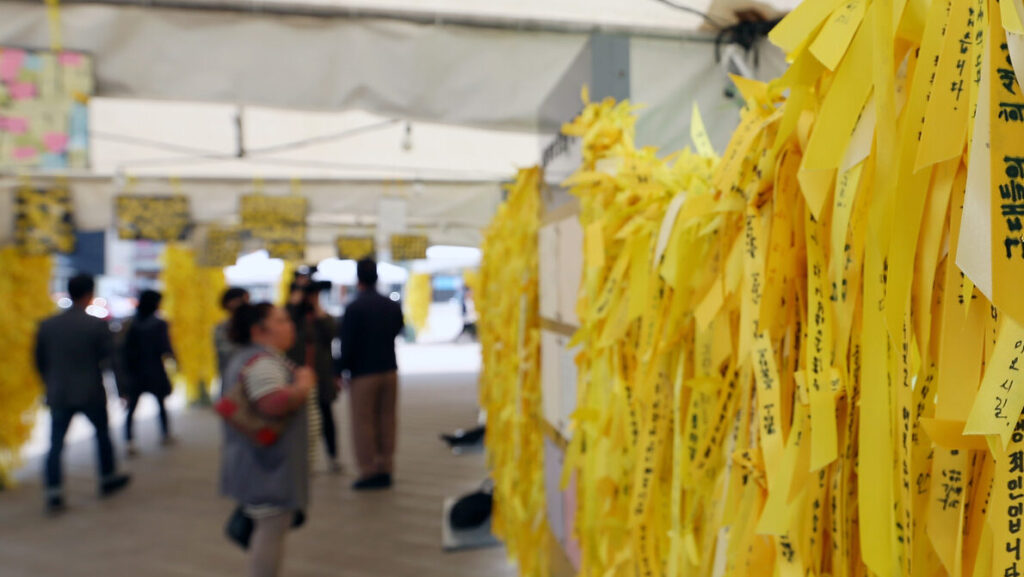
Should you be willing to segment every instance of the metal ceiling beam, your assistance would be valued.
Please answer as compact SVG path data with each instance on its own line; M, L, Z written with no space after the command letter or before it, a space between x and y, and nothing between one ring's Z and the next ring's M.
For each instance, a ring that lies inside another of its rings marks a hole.
M709 30L681 31L623 24L593 24L551 19L506 17L495 15L454 14L432 10L401 10L385 8L361 7L251 0L234 1L222 0L62 0L61 4L66 6L85 5L101 5L178 10L329 19L382 19L426 25L451 26L502 30L575 34L609 33L638 37L706 42L715 42L715 33ZM10 0L38 5L38 0Z
M385 178L375 177L363 178L351 177L311 177L307 178L267 177L258 179L268 188L290 185L296 180L303 184L320 185L346 183L388 186L415 186L419 184L430 187L438 187L446 185L459 186L484 185L500 185L509 180L499 179L410 178ZM21 185L26 179L32 182L53 183L63 181L104 182L113 182L119 177L115 174L95 173L87 170L55 171L32 171L0 170L0 190L13 188ZM196 175L177 178L178 182L183 184L210 183L253 183L255 178L248 176L204 176ZM136 186L146 185L152 183L168 183L172 177L159 175L141 174L131 174Z

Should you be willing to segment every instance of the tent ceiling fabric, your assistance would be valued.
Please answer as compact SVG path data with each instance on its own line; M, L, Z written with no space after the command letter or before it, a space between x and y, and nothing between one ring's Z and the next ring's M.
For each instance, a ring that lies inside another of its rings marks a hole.
M495 26L563 28L581 31L596 28L608 30L639 31L648 33L690 31L700 27L702 22L698 16L654 0L362 0L175 0L179 3L198 6L218 5L261 10L273 9L313 13L343 12L356 16L370 17L386 15L428 22L479 24ZM686 0L685 5L701 12L707 11L707 0Z
M409 231L427 234L434 244L479 246L480 232L488 223L502 197L501 185L494 183L428 182L415 184L379 182L302 181L301 194L309 199L308 240L311 247L333 247L335 237L340 234L372 233L377 222L379 199L389 197L406 199ZM189 197L191 211L198 224L216 223L237 224L239 195L253 192L253 183L242 180L216 179L183 179L176 185L166 179L142 179L132 184L131 195L165 195L179 193ZM123 190L106 178L75 178L69 183L73 198L76 229L83 231L104 230L114 226L113 198ZM13 215L8 218L0 218L0 246L13 240L14 195L20 184L16 178L0 178L0 215ZM264 181L263 192L268 195L289 194L291 190L289 180ZM38 178L32 184L41 187L54 186L56 179Z
M522 26L537 25L564 26L570 29L594 29L644 34L658 34L688 32L707 27L707 21L690 12L675 8L660 0L369 0L260 0L231 0L232 4L250 6L282 5L308 8L331 7L352 10L354 14L372 14L384 11L423 17L432 20L456 19L460 21L492 22ZM723 24L733 24L736 11L755 9L768 18L790 11L800 0L772 0L765 2L742 0L670 0L672 4L710 15L714 21ZM202 4L210 0L185 0Z
M515 167L535 164L541 144L538 134L486 130L418 122L409 124L360 111L332 112L291 111L248 106L241 111L245 157L239 159L238 108L227 104L203 104L131 99L93 98L90 109L91 168L94 173L111 175L120 172L137 176L267 178L403 180L436 180L509 181L515 176Z
M67 2L61 6L64 46L95 55L98 96L131 99L140 119L134 132L120 123L108 123L116 132L197 147L191 136L203 138L202 148L232 151L230 123L226 105L247 104L246 117L267 116L246 126L286 126L288 130L246 134L247 144L265 146L348 127L340 116L327 127L324 116L294 111L356 111L380 118L399 118L501 131L509 146L502 150L485 135L466 135L463 142L509 160L508 172L527 155L528 139L536 138L539 110L586 44L589 34L476 26L431 25L392 19L283 16L236 10L254 3L223 0L237 11L194 10ZM634 38L630 59L632 100L648 106L640 113L639 138L647 144L678 148L688 141L690 103L699 100L714 142L723 143L739 118L720 94L728 82L724 66L717 65L708 34L685 33L687 15L673 10L663 25L678 28L678 38L643 36ZM432 182L401 186L371 181L309 181L303 173L302 193L311 199L309 245L329 252L334 236L359 224L368 231L376 222L380 197L407 195L410 228L428 231L433 242L473 246L501 200L498 182ZM372 3L379 9L424 13L446 10L473 18L529 22L533 19L559 20L550 10L562 10L584 24L598 26L607 19L642 28L645 23L602 8L604 4L637 7L633 17L656 13L656 0L547 0L542 11L539 0L388 0ZM170 183L152 173L183 176L181 191L192 199L192 212L202 222L229 222L235 219L239 195L252 190L251 182L213 177L256 167L235 165L222 169L215 165L198 166L191 175L188 166L158 165L131 192L143 194L173 193ZM46 48L49 44L47 13L42 2L0 0L0 45ZM78 229L99 231L112 225L111 198L120 191L109 179L71 176ZM370 150L396 149L398 137L391 128L334 145L276 155L290 162L367 162L349 149L360 145ZM451 135L439 140L427 128L415 131L416 154L382 159L377 164L451 168L434 162ZM187 108L195 103L220 103L205 111L218 119L199 131L197 121L173 122L142 100L170 101ZM108 171L127 164L136 169L145 150L97 140L97 158ZM0 215L12 214L16 180L0 178ZM386 177L387 171L343 175L325 167L317 176ZM492 173L503 168L483 161L458 167ZM11 219L0 218L0 243L12 240ZM321 0L333 7L369 5L370 1ZM267 193L287 193L288 180L266 184ZM715 0L713 11L738 5L746 0ZM782 65L780 53L764 67L767 74ZM97 98L94 120L99 120L104 98ZM129 120L112 108L110 119ZM192 3L202 0L153 0Z
M658 27L680 40L713 37L707 33L693 33L701 19L651 0L373 0L319 0L254 2L190 0L169 0L178 5L208 9L177 9L133 6L137 0L102 0L113 4L66 3L61 7L64 46L95 54L99 96L202 102L241 103L287 109L339 111L357 109L381 115L500 130L537 131L537 111L584 46L588 34L529 30L538 21L568 22L599 29L613 23L625 29ZM49 27L43 2L0 1L0 43L29 47L49 46ZM376 14L436 15L440 22L447 16L523 25L524 30L478 26L432 25L380 18L320 18L259 13L273 6L312 10L318 5L359 14L373 7ZM717 0L713 8L716 14L751 4L746 0ZM774 8L783 8L793 0L773 0ZM707 8L694 0L671 0ZM210 11L213 6L232 8L236 11ZM674 70L679 62L665 62L666 70Z
M74 5L61 8L64 46L95 54L98 95L165 100L243 103L290 109L336 110L359 109L390 116L499 129L534 131L538 107L585 44L585 35L430 26L383 20L317 19L92 5ZM42 3L0 2L0 42L33 48L49 46L46 8Z

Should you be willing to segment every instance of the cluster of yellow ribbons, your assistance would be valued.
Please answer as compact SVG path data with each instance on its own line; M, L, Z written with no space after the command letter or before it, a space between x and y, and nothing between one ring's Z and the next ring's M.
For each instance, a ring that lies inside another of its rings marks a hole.
M1005 30L1022 28L1017 0L806 0L775 28L771 36L793 62L784 76L768 84L735 79L747 106L720 162L683 152L664 161L633 144L633 121L627 104L593 103L564 132L584 139L584 165L568 183L581 201L585 264L579 300L578 402L566 471L579 473L577 533L583 552L582 576L769 575L1019 577L1024 568L1024 423L1017 423L1024 405L1024 333L1018 316L1024 235L1024 92L1011 65L1023 43ZM493 398L500 389L487 380L491 415L516 412L510 419L535 418L514 399ZM962 273L957 261L977 267L982 254L985 295ZM489 296L484 322L509 323L494 308L501 300ZM519 358L507 350L492 365ZM961 238L961 227L982 233ZM535 245L523 238L519 253Z
M38 400L43 389L34 362L34 346L38 322L53 313L54 306L49 293L52 259L48 256L25 256L13 247L0 249L0 317L3 321L0 325L0 392L0 489L11 481L9 476L19 463L20 450L31 434Z
M485 232L481 269L473 294L479 311L487 311L480 318L479 333L482 348L481 403L488 415L486 440L489 466L494 483L495 507L492 520L492 531L505 541L510 557L518 562L521 574L540 577L546 575L548 566L546 512L543 476L543 434L540 428L541 409L537 239L540 209L540 171L536 168L520 170L514 183L508 187L508 197Z
M739 395L727 391L715 363L730 355L732 324L726 316L696 335L694 311L706 299L707 318L733 308L731 294L741 292L745 244L741 244L744 215L742 198L718 197L711 182L715 159L685 151L662 160L650 149L637 149L633 143L633 116L628 104L608 101L587 106L583 114L563 131L582 138L585 164L567 183L580 199L580 218L584 231L584 272L578 304L581 327L574 340L579 346L579 402L567 467L578 470L577 529L583 553L582 575L636 575L687 574L714 560L710 539L717 535L713 503L726 456L725 436L732 428ZM698 340L709 358L696 360L690 355ZM715 415L718 390L730 405ZM685 542L696 558L668 557L683 551ZM719 274L729 263L728 287Z
M194 250L182 246L171 244L165 249L163 274L164 298L162 307L169 323L172 345L177 359L179 380L185 383L188 401L193 402L207 398L208 389L217 375L216 355L213 340L214 327L223 319L223 312L220 307L220 296L225 288L225 279L222 269L215 267L201 267L196 264Z
M433 298L431 276L423 273L415 273L410 275L407 282L405 303L407 315L412 326L418 332L424 330L428 324L431 303Z

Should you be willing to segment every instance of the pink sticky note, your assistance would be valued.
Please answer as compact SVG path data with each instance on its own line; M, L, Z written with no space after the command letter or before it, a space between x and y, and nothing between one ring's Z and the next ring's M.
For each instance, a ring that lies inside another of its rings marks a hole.
M17 78L20 69L25 55L24 51L13 49L5 49L0 52L0 80L10 82Z
M8 89L11 96L14 100L26 100L34 98L36 95L36 88L34 84L27 82L14 82L10 84Z
M84 57L79 53L67 52L62 52L59 56L58 61L62 66L71 67L77 67L81 65Z
M68 135L65 133L52 132L44 135L43 140L48 151L55 153L62 153L66 149L68 141Z
M5 117L0 124L0 128L7 132L15 134L24 134L28 129L28 120L23 117Z
M18 147L13 149L12 154L13 158L17 160L25 160L33 158L37 155L37 149L30 147Z

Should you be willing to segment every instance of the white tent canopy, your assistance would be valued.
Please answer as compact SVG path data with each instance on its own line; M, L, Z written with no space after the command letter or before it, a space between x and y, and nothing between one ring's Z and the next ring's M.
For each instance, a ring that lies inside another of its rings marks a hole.
M104 175L125 174L150 176L325 179L393 179L407 181L434 181L457 180L498 182L510 179L518 167L534 164L541 146L538 134L489 130L422 122L407 122L356 110L343 112L310 112L214 104L102 98L94 98L90 107L91 143L90 149L92 172ZM239 159L240 147L246 153Z
M538 162L546 136L537 129L541 107L585 47L590 31L610 30L631 34L629 64L631 100L644 106L638 119L638 143L673 150L689 144L690 103L699 103L713 143L722 151L738 121L738 104L722 97L729 82L724 65L715 62L713 36L700 17L667 6L665 2L684 3L725 23L744 0L628 0L276 0L255 2L191 0L66 0L61 3L63 47L93 54L98 90L90 109L92 171L87 175L70 174L78 228L95 231L112 225L111 198L124 189L123 173L142 179L130 191L140 194L186 193L199 223L236 221L237 198L253 189L252 177L266 178L268 194L290 193L289 179L302 178L302 193L311 199L309 247L319 255L329 255L335 234L370 229L377 224L379 199L397 196L408 200L408 229L429 234L433 243L474 246L501 198L500 184L512 178L516 168ZM0 0L0 45L46 49L50 44L48 15L42 2ZM779 51L762 49L759 78L775 77L785 65ZM10 214L17 178L0 176L0 214ZM769 17L795 0L775 0L761 12ZM11 222L0 217L0 244L11 239Z
M586 43L588 34L529 29L555 18L584 25L580 30L598 29L612 21L625 31L660 26L661 39L688 46L692 61L709 62L711 34L696 32L701 19L651 0L491 0L486 3L457 0L409 1L391 0L387 2L322 2L337 16L314 18L265 13L276 6L312 13L316 6L289 2L221 3L216 7L252 10L248 12L159 8L159 1L141 3L150 7L67 3L61 8L64 46L96 55L98 89L101 96L183 101L242 103L287 109L344 110L358 109L382 115L506 130L535 131L538 109ZM36 47L49 46L49 28L44 4L9 1L0 2L0 43ZM365 12L371 4L378 8L372 13L410 16L435 13L439 22L462 13L464 21L489 22L506 28L421 24L398 20L341 17ZM666 60L660 63L667 74L680 67L680 61ZM177 2L177 6L210 7L212 2ZM681 72L680 81L694 81Z

